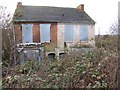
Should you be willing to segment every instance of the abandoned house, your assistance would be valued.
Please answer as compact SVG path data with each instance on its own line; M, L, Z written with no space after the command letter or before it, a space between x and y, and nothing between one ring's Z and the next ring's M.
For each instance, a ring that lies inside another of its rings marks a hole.
M94 47L95 45L94 38L95 26L95 22L84 10L84 4L79 5L77 8L70 8L43 6L30 6L22 5L22 3L20 2L18 2L17 7L14 14L13 19L14 33L14 39L16 44L17 52L18 50L19 59L20 59L24 60L26 56L28 58L33 58L36 60L43 60L43 58L47 58L59 56L65 53L65 48L68 47L78 47L83 44L90 45L88 46Z

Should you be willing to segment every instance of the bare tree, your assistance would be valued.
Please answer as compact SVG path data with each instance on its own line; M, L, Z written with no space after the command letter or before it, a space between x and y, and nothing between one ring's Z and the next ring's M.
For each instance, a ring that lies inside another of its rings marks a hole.
M11 14L7 12L7 8L2 6L0 6L0 29L2 32L2 53L3 57L2 60L9 60L10 56L12 43L13 42L12 39L13 41L12 36L12 26L11 22L12 18Z
M119 30L119 21L117 21L111 25L110 30L109 29L110 34L115 35L119 33L118 28Z
M12 18L10 13L7 12L7 8L2 6L0 6L0 29L10 29L11 27L10 28L11 22L11 18Z

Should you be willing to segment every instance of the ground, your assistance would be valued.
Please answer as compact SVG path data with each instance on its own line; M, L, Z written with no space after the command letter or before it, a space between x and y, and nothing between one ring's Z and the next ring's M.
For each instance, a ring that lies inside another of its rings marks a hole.
M64 59L58 60L46 60L39 62L41 63L35 62L33 61L35 60L28 61L23 65L22 66L18 65L14 66L9 66L7 67L3 66L3 78L2 82L3 88L31 88L29 87L36 88L117 88L118 82L117 83L118 61L118 52L119 54L118 47L118 37L116 36L111 36L105 35L107 36L99 36L101 37L96 36L96 46L95 48L91 50L83 51L72 50L67 53Z

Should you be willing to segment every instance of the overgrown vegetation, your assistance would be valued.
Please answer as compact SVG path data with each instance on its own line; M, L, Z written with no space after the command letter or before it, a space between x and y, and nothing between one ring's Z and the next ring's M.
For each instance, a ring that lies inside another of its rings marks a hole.
M68 53L67 54L63 60L47 60L39 62L35 62L34 60L28 61L26 61L24 65L20 66L21 65L17 65L13 67L12 66L4 67L3 68L3 73L4 75L2 83L3 83L3 88L56 88L54 89L59 88L116 88L118 84L117 82L118 54L118 41L116 36L100 36L100 38L97 38L96 36L96 48L92 50L89 50L84 52L76 51L72 51Z

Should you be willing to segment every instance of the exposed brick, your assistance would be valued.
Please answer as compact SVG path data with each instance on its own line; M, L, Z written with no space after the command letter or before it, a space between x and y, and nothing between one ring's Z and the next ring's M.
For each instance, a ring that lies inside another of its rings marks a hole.
M51 51L55 50L55 49L57 46L57 23L52 23L50 27L50 43L43 43L44 47L45 45L45 50L47 51Z
M19 24L15 24L17 25L14 25L15 37L16 43L21 43L22 41L22 34L21 25Z
M40 41L40 28L39 23L35 23L34 25L33 23L33 42L39 43Z
M16 23L14 26L16 37L16 41L19 43L23 42L22 41L22 29L21 24L33 24L33 42L39 43L40 41L40 25L41 23L20 23ZM54 50L57 46L57 23L52 23L50 27L50 43L43 43L44 46L45 44L46 50L50 51L48 50ZM41 24L46 24L48 23L43 23Z
M57 45L57 23L52 23L50 29L50 36L51 44L55 45L56 47Z

